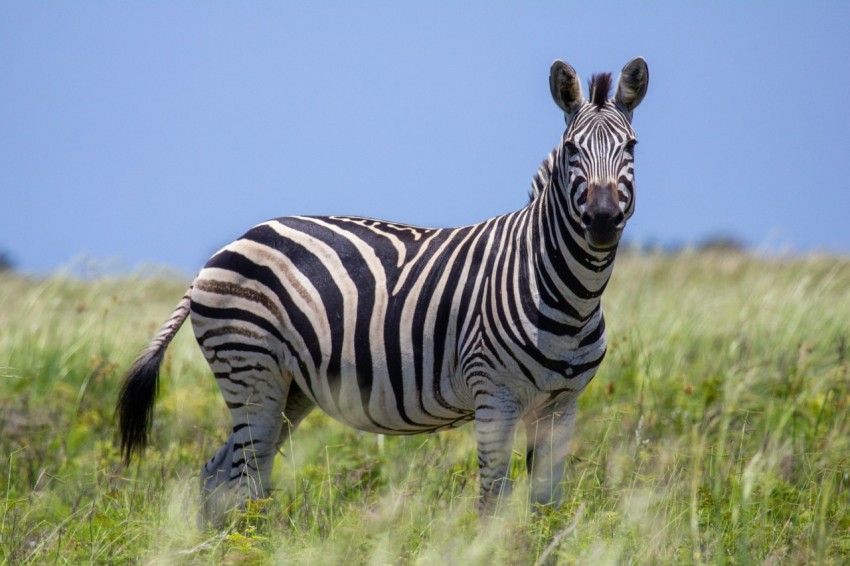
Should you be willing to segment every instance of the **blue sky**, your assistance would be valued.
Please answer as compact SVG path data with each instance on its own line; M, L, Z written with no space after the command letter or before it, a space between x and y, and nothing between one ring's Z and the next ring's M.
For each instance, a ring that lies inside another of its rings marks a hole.
M649 93L635 113L637 210L625 233L631 242L694 243L715 235L733 235L759 250L850 254L850 189L846 169L850 153L850 34L850 2L535 2L517 3L303 2L57 3L0 1L0 245L24 270L47 273L87 258L128 269L157 264L193 274L215 250L263 219L292 214L357 214L430 226L465 225L524 206L532 174L563 133L563 120L548 91L548 70L555 57L571 63L585 80L596 71L618 71L632 56L644 55L651 71Z

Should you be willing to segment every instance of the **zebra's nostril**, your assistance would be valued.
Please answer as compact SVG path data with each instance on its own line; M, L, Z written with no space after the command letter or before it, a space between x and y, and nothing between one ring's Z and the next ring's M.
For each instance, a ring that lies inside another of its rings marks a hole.
M604 213L592 214L588 212L584 212L580 218L583 229L613 229L621 227L625 220L625 216L622 211L618 210L614 214Z

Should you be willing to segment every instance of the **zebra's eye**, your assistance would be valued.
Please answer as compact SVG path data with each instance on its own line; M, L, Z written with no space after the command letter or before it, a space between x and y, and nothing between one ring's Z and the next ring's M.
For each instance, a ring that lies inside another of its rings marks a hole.
M569 154L572 155L577 155L579 151L577 146L571 141L567 141L564 143L564 147Z
M624 153L628 153L630 155L634 155L634 150L637 143L637 140L632 139L634 140L629 140L625 145L624 149Z

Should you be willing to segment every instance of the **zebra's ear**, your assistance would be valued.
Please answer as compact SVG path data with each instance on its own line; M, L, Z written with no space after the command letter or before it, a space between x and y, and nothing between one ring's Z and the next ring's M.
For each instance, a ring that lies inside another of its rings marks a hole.
M576 72L571 66L561 60L557 60L552 63L550 74L550 88L552 96L556 104L568 115L578 108L584 99L580 82Z
M632 112L640 103L643 99L647 90L649 78L649 73L646 61L641 57L637 57L624 66L619 76L617 89L614 100L617 105L630 116Z

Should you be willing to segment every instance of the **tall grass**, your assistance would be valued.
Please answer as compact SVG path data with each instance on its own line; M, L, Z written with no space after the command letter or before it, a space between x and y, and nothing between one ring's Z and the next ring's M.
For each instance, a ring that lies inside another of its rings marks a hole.
M523 496L527 489L521 432L511 471L516 491L495 520L479 521L475 512L477 469L471 428L415 437L378 437L349 430L317 412L308 417L277 461L273 497L253 504L222 533L197 526L199 468L225 438L229 417L189 330L181 331L166 357L151 446L140 464L124 469L114 443L113 406L122 373L179 299L187 283L173 277L78 280L60 276L39 280L5 273L0 275L0 556L2 563L281 563L432 564L463 563L655 564L850 563L850 361L850 261L827 257L765 260L741 254L685 253L673 255L623 254L604 300L610 339L608 359L580 401L562 508L532 515Z

